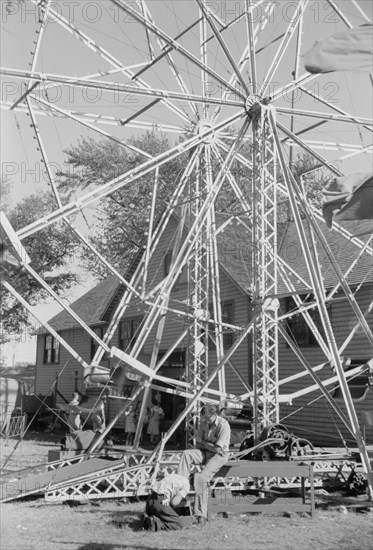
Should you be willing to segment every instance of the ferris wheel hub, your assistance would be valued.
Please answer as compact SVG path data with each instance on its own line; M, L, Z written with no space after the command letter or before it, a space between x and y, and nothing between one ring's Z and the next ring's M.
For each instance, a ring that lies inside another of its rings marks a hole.
M210 144L214 143L217 139L217 135L216 133L210 131L214 129L214 125L208 120L200 120L196 126L195 131L196 135L201 135L208 131L212 133L207 134L203 141L206 144Z

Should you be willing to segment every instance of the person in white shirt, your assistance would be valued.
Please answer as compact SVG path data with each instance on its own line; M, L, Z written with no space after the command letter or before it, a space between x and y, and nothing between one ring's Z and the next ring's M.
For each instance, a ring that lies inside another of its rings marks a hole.
M201 425L197 437L197 448L184 450L178 468L178 474L190 479L192 465L202 465L203 467L200 473L194 473L194 488L195 492L194 513L197 519L197 523L202 523L207 522L208 483L229 459L229 450L231 431L228 421L219 414L219 406L215 404L206 404L202 410Z
M164 530L179 530L191 524L195 518L188 516L183 517L178 515L174 508L179 505L186 496L190 490L190 486L188 478L172 473L154 484L151 489L151 494L148 496L146 504L146 514L143 520L143 528L147 530L157 531Z

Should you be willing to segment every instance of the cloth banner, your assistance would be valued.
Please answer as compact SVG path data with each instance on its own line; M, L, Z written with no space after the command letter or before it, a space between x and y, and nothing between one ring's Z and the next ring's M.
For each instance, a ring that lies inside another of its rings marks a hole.
M373 24L366 24L361 26L343 31L335 34L319 42L316 42L312 49L307 52L304 57L304 64L307 71L314 74L321 73L326 73L336 71L359 71L373 73Z
M373 176L369 173L357 173L338 179L327 186L323 193L327 199L323 206L323 214L327 227L332 228L333 217L336 221L345 220L356 220L373 219Z

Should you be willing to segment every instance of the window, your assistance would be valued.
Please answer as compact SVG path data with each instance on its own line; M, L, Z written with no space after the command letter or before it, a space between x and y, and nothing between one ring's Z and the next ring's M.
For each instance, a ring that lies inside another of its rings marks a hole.
M93 359L99 347L100 347L98 343L95 339L91 337L91 360ZM103 326L99 327L92 328L93 332L101 339L103 338L105 331ZM107 354L105 351L105 354L102 359L106 360L107 358Z
M296 344L303 347L312 346L318 346L317 341L315 336L308 324L301 313L297 313L287 319L287 331ZM324 331L319 313L317 307L307 310L309 314L322 336L324 335ZM298 309L293 298L289 296L286 300L286 311L289 312L294 311ZM314 297L311 295L304 295L299 297L304 304L314 301Z
M142 321L142 317L137 319L132 319L124 320L120 323L119 328L119 348L124 351L131 350L137 338Z
M44 364L52 364L59 363L59 347L60 349L59 342L54 337L50 335L46 335L44 343Z
M367 366L365 372L360 373L351 377L347 378L347 382L349 387L351 396L354 401L363 401L366 397L369 390L371 386L371 380L369 374L369 359L365 358L366 359L353 359L348 367L344 369L346 373L347 372L356 368L363 365ZM343 394L339 383L331 394L334 399L344 401ZM333 368L333 373L336 373L335 368Z
M222 323L233 324L234 322L234 315L233 302L226 302L222 304ZM223 343L224 349L229 349L233 345L234 341L234 334L232 330L224 329L223 332Z
M170 251L165 254L163 262L164 276L165 277L169 274L171 265L172 255L172 251ZM176 282L175 286L179 286L187 283L187 270L185 266L184 266L176 280Z
M172 251L168 251L164 257L164 265L163 263L164 271L164 277L165 277L169 274L170 270L172 255Z

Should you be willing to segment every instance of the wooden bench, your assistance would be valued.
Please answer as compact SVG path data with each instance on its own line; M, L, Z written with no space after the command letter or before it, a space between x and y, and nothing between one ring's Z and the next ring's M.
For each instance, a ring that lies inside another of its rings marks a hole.
M313 464L298 464L294 462L280 461L256 462L258 461L229 461L216 475L212 481L212 488L209 494L208 509L209 515L220 512L235 513L263 512L267 513L288 512L308 512L313 519L315 508ZM299 497L290 497L286 495L273 494L263 497L241 491L233 492L232 482L219 484L217 478L222 478L226 481L233 478L240 481L259 478L300 478L301 482ZM310 485L310 500L306 502L306 491L305 482L308 478Z

